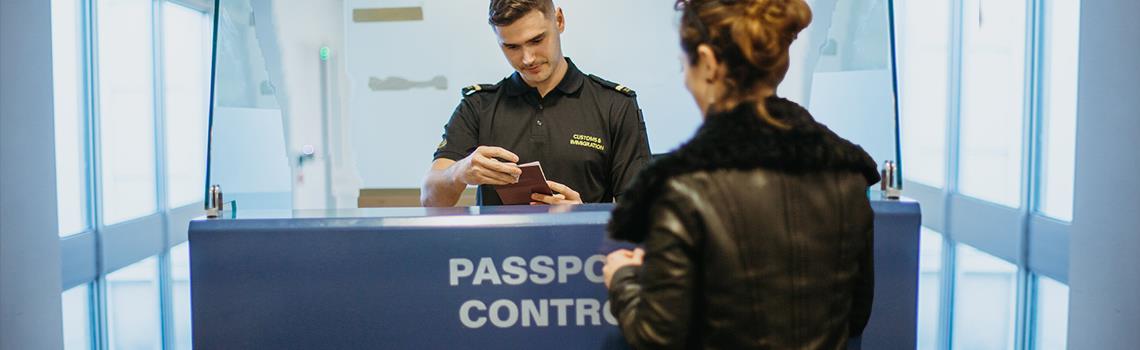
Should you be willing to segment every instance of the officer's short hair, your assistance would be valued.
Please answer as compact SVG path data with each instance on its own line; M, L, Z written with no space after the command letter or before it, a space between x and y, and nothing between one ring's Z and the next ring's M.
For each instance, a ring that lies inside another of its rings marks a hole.
M489 8L489 24L496 26L506 26L511 24L528 14L534 10L540 10L548 19L554 17L554 6L552 0L491 0Z

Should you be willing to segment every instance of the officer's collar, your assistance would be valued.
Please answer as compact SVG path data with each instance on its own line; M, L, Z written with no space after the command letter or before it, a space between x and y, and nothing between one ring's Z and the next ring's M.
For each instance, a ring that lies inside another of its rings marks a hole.
M565 75L555 89L567 95L577 92L583 84L585 76L576 66L569 57L566 57L567 70ZM535 87L528 86L517 71L511 75L506 91L510 96L517 96L531 90L536 90Z

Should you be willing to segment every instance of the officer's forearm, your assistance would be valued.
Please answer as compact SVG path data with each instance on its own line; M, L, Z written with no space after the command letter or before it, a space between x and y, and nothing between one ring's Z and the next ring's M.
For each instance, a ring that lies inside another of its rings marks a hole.
M466 184L456 180L452 174L452 167L444 169L434 169L430 170L426 178L421 191L421 204L426 207L443 207L454 206L458 201L462 193L466 187Z

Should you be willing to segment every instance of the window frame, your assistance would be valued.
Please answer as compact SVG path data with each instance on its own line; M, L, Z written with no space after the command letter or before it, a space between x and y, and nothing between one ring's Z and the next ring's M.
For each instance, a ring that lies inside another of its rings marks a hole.
M93 25L89 14L91 10L91 0L68 0L75 3L77 20L76 33L78 60L79 65L77 69L79 76L77 90L77 109L78 127L83 138L79 143L79 156L84 162L80 169L84 184L83 204L81 210L84 214L84 227L81 231L67 233L57 232L61 240L76 237L93 231L95 226L95 218L93 217L94 197L93 192L96 185L90 175L94 165L90 156L92 151L93 136L92 131L93 126L90 117L94 103L91 93L93 89L91 84L93 71L91 62L93 46L91 39Z
M947 148L945 186L938 188L904 178L905 195L922 203L922 225L942 234L942 266L937 349L952 349L956 264L955 243L963 243L1018 266L1017 317L1015 335L1015 348L1033 348L1036 325L1034 305L1037 301L1036 282L1039 277L1046 277L1067 285L1071 223L1046 216L1041 210L1043 163L1045 113L1043 103L1047 73L1044 65L1046 52L1047 0L1026 0L1027 19L1024 100L1020 206L1013 208L964 195L959 190L961 139L960 134L963 63L963 0L950 0L952 6L950 23L949 104L946 128Z
M106 226L102 217L103 202L100 116L99 105L98 36L98 0L76 0L79 4L79 34L81 61L81 126L83 135L81 156L87 164L82 170L87 187L83 206L88 228L80 233L60 237L62 283L60 293L81 285L89 285L90 328L92 349L109 349L107 315L107 275L122 268L151 257L157 257L162 343L164 348L174 348L169 254L170 248L187 241L188 226L192 219L202 216L204 204L201 200L173 207L167 203L168 190L165 145L164 81L162 23L163 4L168 2L202 12L203 16L213 16L215 2L195 0L150 0L152 40L152 82L154 127L156 211L147 215Z

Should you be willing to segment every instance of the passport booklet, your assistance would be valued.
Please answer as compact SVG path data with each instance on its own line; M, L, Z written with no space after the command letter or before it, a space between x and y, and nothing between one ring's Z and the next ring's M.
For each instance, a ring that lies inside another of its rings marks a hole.
M528 204L532 202L531 197L531 193L538 193L548 195L553 195L553 191L549 187L539 162L537 161L518 165L522 172L517 183L506 185L498 185L494 186L496 191L504 205L513 205Z

